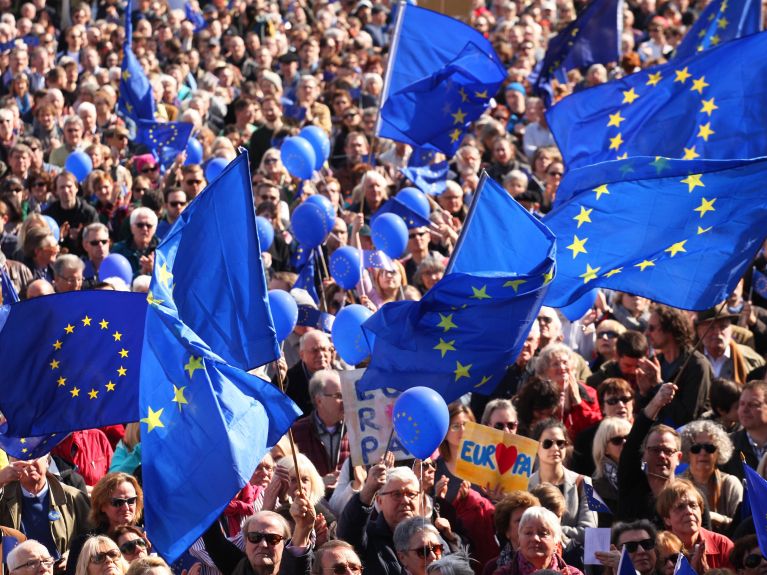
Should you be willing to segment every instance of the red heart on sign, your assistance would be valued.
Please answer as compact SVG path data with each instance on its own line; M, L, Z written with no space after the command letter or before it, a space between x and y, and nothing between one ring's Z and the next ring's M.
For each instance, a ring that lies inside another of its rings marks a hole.
M512 468L516 460L518 453L516 446L507 446L502 443L497 443L496 448L495 455L498 466L499 473L503 474L507 471Z

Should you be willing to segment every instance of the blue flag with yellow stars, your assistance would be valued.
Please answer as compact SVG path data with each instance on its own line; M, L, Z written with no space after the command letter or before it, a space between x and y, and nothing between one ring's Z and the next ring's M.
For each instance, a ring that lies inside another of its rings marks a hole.
M58 434L53 434L36 437L12 437L7 434L7 422L3 422L0 426L0 448L7 454L21 460L27 460L36 459L48 453L61 441L67 437L66 433Z
M158 159L163 166L167 168L171 166L178 155L185 151L188 142L194 128L193 124L186 122L162 122L139 120L137 124L136 143L145 145Z
M556 78L565 83L567 72L574 69L585 69L594 64L616 62L620 61L621 51L620 43L621 39L623 0L592 0L576 19L559 32L549 43L545 56L534 79L533 87L536 92L543 97L547 106L551 104L552 98L551 80Z
M105 291L75 291L26 300L2 308L0 339L0 410L8 420L7 435L13 437L30 437L135 421L138 414L138 384L146 304L145 298L140 294Z
M123 48L123 57L121 65L121 74L118 89L118 111L125 116L136 122L140 120L154 121L156 108L151 85L145 73L132 50L132 25L131 20L132 2L129 0L125 14L125 32L126 36Z
M380 206L371 220L371 223L380 215L387 213L392 213L401 217L405 222L408 229L426 226L430 226L430 220L414 210L395 195L395 196L389 199Z
M446 189L447 176L449 169L448 162L444 160L436 163L422 166L410 166L399 169L400 173L407 179L411 181L415 187L430 195L441 195Z
M450 156L456 151L469 124L479 117L506 78L506 71L490 42L476 30L454 18L407 3L398 12L385 88L382 96L377 135L408 144L441 151Z
M722 43L761 31L761 2L757 0L712 0L703 11L677 47L674 53L674 60L681 60Z
M674 307L693 310L706 309L725 299L748 268L765 237L764 224L767 219L767 195L764 190L764 174L767 169L767 158L752 160L669 160L664 158L637 157L568 171L559 188L566 199L542 220L556 234L559 254L556 277L549 288L545 305L562 308L594 288L602 287L637 294Z
M163 241L155 256L155 282L149 297L163 305L175 308L185 324L218 355L231 365L247 370L277 359L280 355L267 298L267 289L257 235L247 152L243 152L223 170L182 213Z
M705 158L714 159L750 158L767 155L767 107L763 105L767 97L767 33L759 33L712 48L686 60L677 60L566 97L546 113L550 127L569 169L632 156L656 156L687 159Z
M515 360L541 305L546 288L553 274L555 238L548 229L514 200L500 185L483 175L445 276L418 302L406 301L387 303L362 325L372 349L371 362L358 385L359 391L388 387L402 390L421 385L434 389L449 402L468 392L489 394L501 380L507 366Z
M319 305L319 296L317 291L315 275L316 275L316 267L315 262L316 256L314 250L311 250L307 260L298 272L298 275L293 287L299 289L305 290L316 304Z
M767 553L767 481L748 465L744 462L742 462L746 484L746 497L752 512L751 516L753 519L759 545L763 555Z

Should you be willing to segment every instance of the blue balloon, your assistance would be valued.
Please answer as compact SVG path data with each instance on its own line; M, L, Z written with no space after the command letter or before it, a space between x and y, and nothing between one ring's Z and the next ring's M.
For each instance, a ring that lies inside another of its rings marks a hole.
M359 249L351 246L342 246L333 252L330 257L329 264L329 270L331 275L338 285L347 290L352 289L359 283L361 276L361 255Z
M295 209L291 217L291 226L294 234L299 244L308 249L312 249L322 244L326 239L332 228L332 224L328 226L328 222L324 208L316 202L304 202Z
M58 223L51 217L47 215L41 216L45 219L55 238L58 242L60 239L60 229Z
M314 170L320 170L329 157L331 149L330 142L327 133L321 128L317 126L312 125L304 127L301 131L299 135L307 141L313 148L315 156Z
M208 183L209 184L219 176L223 171L229 163L226 159L217 157L210 160L207 164L205 168L205 177Z
M351 365L357 365L370 355L371 351L361 326L373 313L363 305L353 304L345 307L338 312L334 321L331 334L333 343L340 357L347 363Z
M275 289L268 292L268 298L276 333L277 339L280 343L287 338L296 326L298 318L298 307L294 298L287 291Z
M274 228L270 221L262 216L256 216L256 223L258 239L261 252L265 252L269 250L274 240Z
M316 194L308 197L305 201L306 202L314 203L318 205L323 209L323 213L327 227L331 230L335 224L336 212L332 204L328 198L320 194Z
M98 273L99 279L103 280L110 277L119 277L130 287L133 279L133 271L128 260L122 254L111 253L103 260L99 268Z
M429 219L430 211L430 204L425 194L416 188L412 187L405 187L396 194L396 199L426 219Z
M403 219L398 215L391 213L385 213L375 218L371 224L372 239L375 246L391 258L399 258L405 251L407 247L408 237L408 229Z
M442 396L432 389L420 386L411 388L402 393L395 403L392 414L394 428L402 444L415 456L420 459L425 459L434 453L447 434L449 423L449 415L448 408Z
M309 141L299 136L293 136L285 139L280 149L281 159L283 164L291 175L297 178L305 180L311 180L316 163L316 155L314 149Z
M84 151L79 150L75 150L68 155L65 162L65 169L74 175L79 183L86 179L93 169L92 160Z
M203 149L201 143L194 137L190 137L186 146L186 160L184 161L184 165L198 164L202 163L203 155Z
M575 301L567 306L560 308L561 313L570 321L572 322L582 318L591 308L595 303L598 291L597 289L592 289Z

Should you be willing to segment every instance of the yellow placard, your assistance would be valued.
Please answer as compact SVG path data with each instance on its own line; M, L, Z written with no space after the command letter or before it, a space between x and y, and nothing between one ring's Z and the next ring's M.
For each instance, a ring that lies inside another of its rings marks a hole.
M516 490L526 490L529 478L533 471L533 465L539 442L522 436L508 434L490 427L470 422L466 422L456 464L456 476L483 487L489 483L492 489L500 484L505 492Z

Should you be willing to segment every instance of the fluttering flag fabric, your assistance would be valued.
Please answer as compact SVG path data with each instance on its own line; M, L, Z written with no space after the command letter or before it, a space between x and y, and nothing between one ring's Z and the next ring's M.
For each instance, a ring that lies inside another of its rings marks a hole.
M583 484L587 500L587 505L590 511L601 513L613 514L610 509L594 490L593 486L585 481Z
M683 553L679 553L677 561L675 565L673 575L698 575L692 567L687 559Z
M753 520L759 545L763 555L767 554L767 481L748 465L744 462L742 462L746 484L746 495L751 511L751 516Z
M761 105L767 98L767 34L763 32L728 42L692 57L642 71L564 98L547 112L548 122L568 169L634 156L657 156L690 160L698 158L717 159L754 158L767 155L767 107Z
M145 298L141 294L107 291L75 291L26 300L1 309L6 320L1 320L0 343L0 409L8 421L7 435L11 437L31 437L136 421L138 414L138 385L146 308Z
M413 228L426 226L430 226L430 220L424 217L400 200L395 195L382 204L376 212L375 217L387 213L392 213L401 217L405 222L408 228Z
M538 312L548 283L553 274L555 243L553 234L514 200L501 186L484 174L446 274L419 302L406 301L387 303L362 325L373 353L370 364L358 385L359 391L386 387L404 390L414 386L424 386L435 389L448 403L469 391L488 395L500 381L507 366L514 361Z
M767 169L767 158L751 160L670 160L663 158L636 157L568 171L559 187L563 200L542 220L557 236L559 256L556 276L547 293L546 305L562 308L593 289L600 287L633 293L681 309L704 310L724 300L732 291L762 244L765 234L763 223L767 217L767 195L764 191L763 175Z
M617 575L636 575L637 571L636 570L625 546L624 546L621 553L621 557L619 563L617 571Z
M65 434L53 434L36 437L12 437L7 434L7 423L3 422L0 426L0 448L9 455L21 460L29 460L38 458L48 453L61 441L68 436Z
M445 191L446 187L447 176L449 169L448 161L442 161L437 163L421 166L410 166L399 169L400 173L406 178L412 182L415 187L430 195L440 195Z
M576 19L559 32L548 44L547 50L535 76L531 81L536 92L543 97L547 107L553 99L552 79L557 78L564 84L567 80L567 72L574 69L585 69L594 64L604 64L620 61L623 8L623 0L592 0Z
M132 50L132 24L131 20L132 6L132 0L129 0L125 12L125 41L123 47L123 57L121 65L121 74L118 89L118 111L135 122L141 120L154 121L156 109L152 87L145 73Z
M415 5L407 4L399 8L381 105L380 116L376 129L377 135L419 147L441 151L451 157L458 147L469 124L479 117L506 78L505 68L490 43L480 32L453 18Z
M167 168L171 166L178 155L185 151L195 125L188 122L161 122L141 120L137 122L136 143L145 145L158 159L163 166Z
M307 260L299 270L298 275L293 287L296 288L305 290L317 305L319 305L319 296L317 291L315 279L316 267L315 263L316 257L314 250L311 250Z
M681 60L722 43L761 31L761 2L757 0L712 0L702 12L675 50L673 59Z

